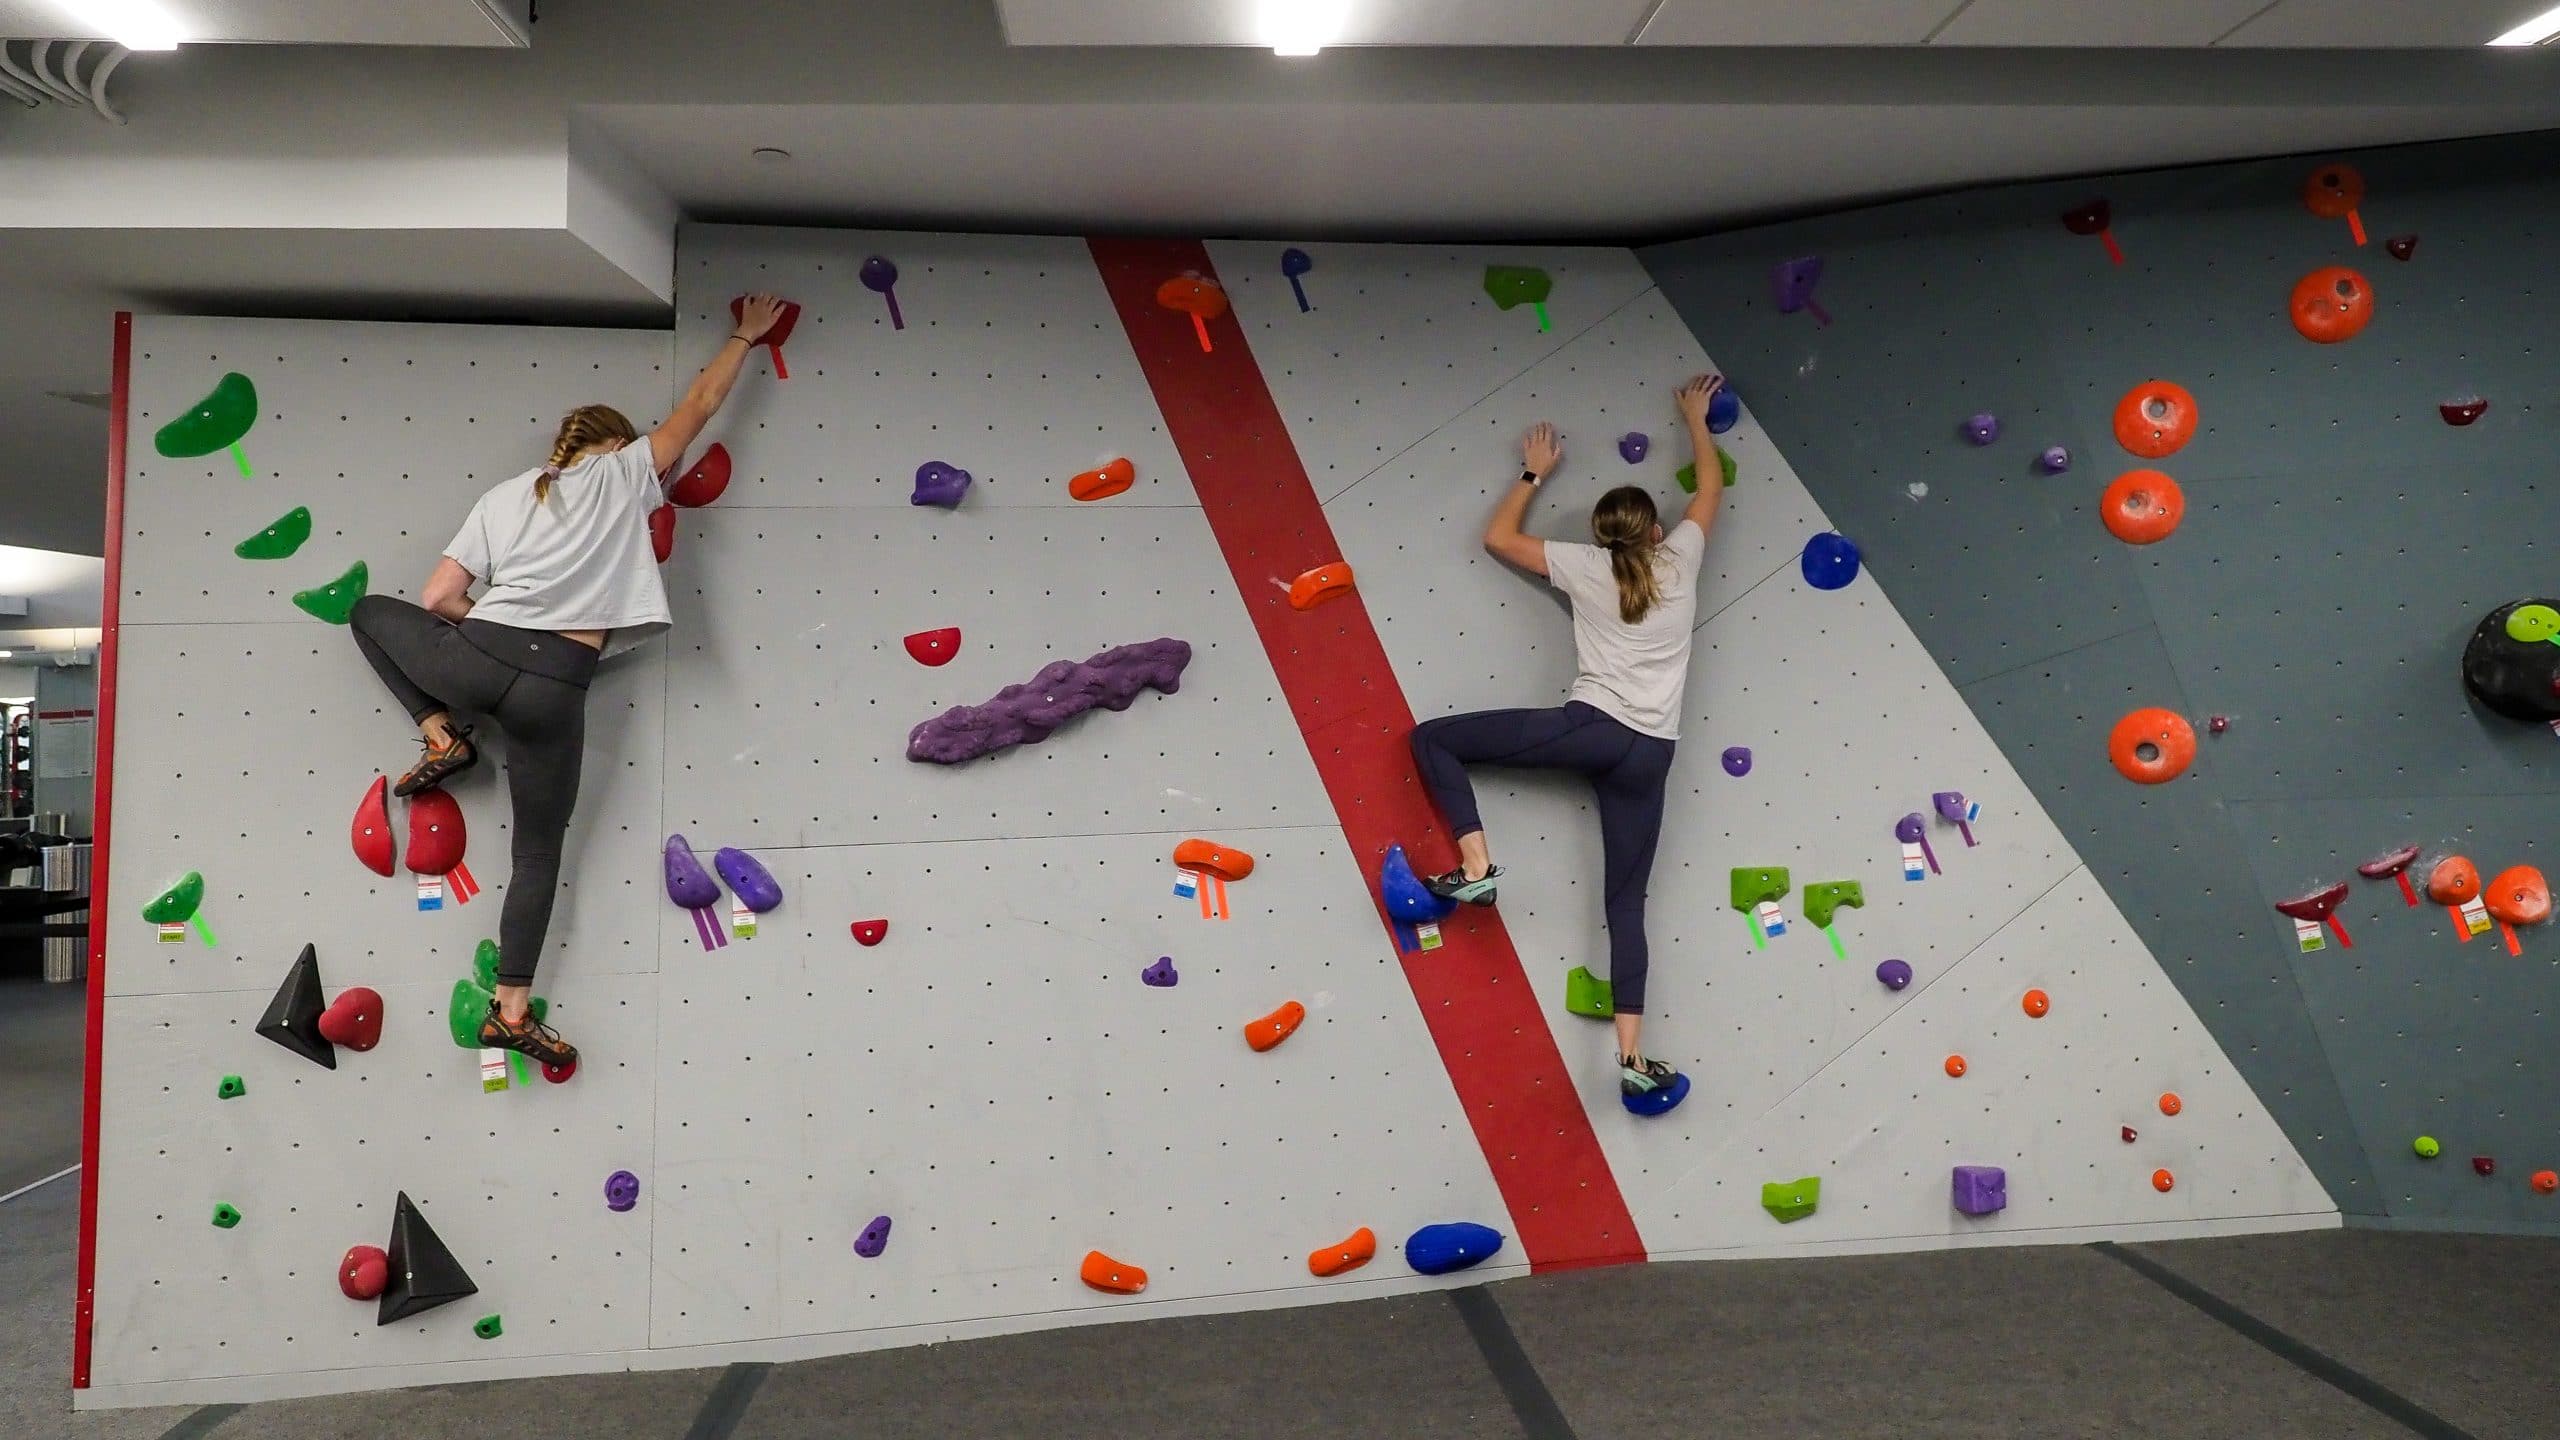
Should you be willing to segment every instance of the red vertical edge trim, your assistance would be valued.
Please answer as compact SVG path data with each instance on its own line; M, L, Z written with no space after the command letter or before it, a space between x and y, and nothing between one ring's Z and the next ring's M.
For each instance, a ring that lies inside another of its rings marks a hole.
M1296 612L1286 604L1286 583L1307 569L1341 559L1329 522L1233 310L1209 323L1215 349L1202 353L1189 315L1156 304L1157 287L1184 272L1215 278L1205 246L1193 240L1091 239L1088 244L1242 597L1376 903L1375 870L1390 843L1446 845L1410 755L1412 715L1364 604L1356 594L1314 611ZM1446 926L1441 949L1403 957L1403 969L1533 1268L1542 1271L1642 1260L1641 1238L1507 931L1492 911L1469 910Z
M120 311L114 317L111 394L107 455L103 603L96 708L91 875L79 1244L72 1363L72 1388L85 1389L90 1383L94 1313L100 1148L107 919L120 604L131 358L132 314Z

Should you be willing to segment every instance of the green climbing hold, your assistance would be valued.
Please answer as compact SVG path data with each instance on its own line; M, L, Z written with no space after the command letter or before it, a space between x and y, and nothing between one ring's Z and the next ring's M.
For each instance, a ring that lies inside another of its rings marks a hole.
M2507 617L2504 627L2509 638L2526 643L2560 640L2560 611L2542 604L2527 604L2516 608Z
M237 1075L226 1075L220 1078L217 1089L217 1098L225 1101L242 1097L247 1093L244 1081Z
M1761 1200L1762 1207L1781 1223L1792 1223L1815 1213L1818 1206L1821 1182L1819 1177L1805 1177L1788 1183L1771 1182L1763 1184Z
M494 991L497 984L497 974L500 961L500 948L494 940L484 938L476 946L474 961L474 976L479 986L485 990Z
M243 373L227 372L208 395L186 413L159 429L154 440L159 454L173 458L190 458L229 448L242 477L249 478L253 473L238 444L256 422L258 400L254 384Z
M296 507L260 532L235 545L235 555L244 559L260 560L285 558L294 554L309 537L312 529L312 517L308 507Z
M219 1228L229 1229L237 1226L242 1218L241 1213L228 1203L218 1203L214 1208L212 1215L212 1223Z
M1829 927L1838 908L1863 908L1864 900L1862 886L1856 881L1810 883L1803 893L1803 909L1806 917L1818 927Z
M1523 266L1487 266L1482 287L1502 311L1507 311L1520 304L1530 304L1537 314L1542 332L1551 327L1543 303L1551 292L1552 280L1542 268Z
M449 1034L458 1048L480 1049L479 1028L495 998L497 947L494 942L482 940L475 958L475 976L456 979L451 992L448 1014ZM529 1007L532 1015L538 1022L547 1019L547 997L534 996Z
M204 891L204 880L199 872L190 871L175 884L144 908L143 918L153 924L166 925L182 924L193 918L201 907Z
M1735 484L1737 471L1735 461L1730 452L1718 447L1717 452L1724 485L1729 488ZM1681 467L1674 475L1684 492L1694 493L1698 487L1696 469L1694 463Z
M1577 966L1567 974L1566 1007L1570 1013L1596 1018L1609 1018L1615 1015L1611 983L1595 976L1585 967Z
M472 1328L475 1335L482 1340L492 1340L500 1337L503 1332L502 1320L498 1314L492 1314L475 1321Z
M1762 902L1778 900L1791 892L1790 872L1784 867L1737 867L1731 871L1731 908L1748 913Z
M368 566L360 560L338 579L321 588L298 592L292 596L292 602L307 613L332 624L346 624L355 605L366 594L369 578Z
M2441 1152L2440 1144L2434 1137L2423 1135L2416 1139L2413 1145L2414 1153L2421 1159L2435 1159Z

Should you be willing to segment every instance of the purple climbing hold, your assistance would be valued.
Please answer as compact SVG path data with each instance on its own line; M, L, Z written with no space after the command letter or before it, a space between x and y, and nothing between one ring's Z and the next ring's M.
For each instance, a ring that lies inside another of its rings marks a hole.
M1996 441L2000 433L2000 424L1996 416L1987 411L1972 416L1964 423L1963 434L1970 443L1978 447L1990 445Z
M971 474L939 460L925 462L916 470L911 505L957 508L972 482Z
M1918 812L1911 812L1897 821L1894 832L1897 839L1905 844L1923 842L1925 835L1925 818Z
M1961 824L1968 823L1975 815L1960 791L1933 792L1932 803L1937 815L1951 822Z
M1736 746L1727 748L1722 755L1722 764L1725 771L1731 776L1739 778L1747 774L1751 768L1753 760L1752 752L1748 747Z
M1649 453L1650 443L1649 436L1639 431L1629 431L1618 440L1618 451L1625 462L1631 464L1641 463Z
M1978 1216L1994 1213L2005 1208L2005 1172L2001 1167L1958 1165L1952 1171L1952 1200L1955 1208L1964 1214Z
M664 868L667 893L677 906L690 910L700 910L717 904L722 894L718 884L700 863L683 834L669 835L664 847Z
M1007 686L982 706L958 706L913 727L905 753L911 761L954 765L1019 745L1040 742L1073 717L1097 707L1118 711L1127 709L1148 687L1173 695L1192 654L1188 642L1165 638L1110 649L1080 662L1058 661L1042 668L1028 683Z
M603 1188L608 1209L616 1213L628 1212L636 1206L640 1192L640 1180L630 1171L615 1171L607 1179Z
M1807 543L1802 553L1800 564L1806 582L1814 588L1829 591L1842 589L1854 581L1859 571L1860 551L1853 541L1835 532L1824 531L1814 536Z
M1821 305L1813 299L1813 291L1823 273L1823 260L1818 256L1804 256L1782 262L1772 269L1771 282L1777 309L1783 314L1793 314L1800 310L1810 311L1818 325L1827 327L1831 320Z
M779 906L783 898L781 888L764 865L748 852L725 847L715 853L714 866L739 901L758 914L767 913Z
M891 1217L881 1215L872 1220L862 1231L854 1242L855 1253L864 1258L877 1258L884 1252L891 1226Z
M1178 984L1179 976L1170 957L1166 955L1142 970L1140 978L1145 985L1161 988L1169 988Z
M2072 458L2067 448L2057 445L2044 449L2038 457L2039 467L2048 475L2056 475L2066 472L2070 467Z
M1879 964L1875 971L1876 978L1889 989L1897 991L1904 989L1911 983L1914 973L1911 966L1905 961L1898 959L1888 959Z

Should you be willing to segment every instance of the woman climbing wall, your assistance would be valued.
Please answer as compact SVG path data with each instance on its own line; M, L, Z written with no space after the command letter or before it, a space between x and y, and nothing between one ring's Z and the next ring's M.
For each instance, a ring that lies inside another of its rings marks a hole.
M1523 440L1524 471L1498 504L1484 534L1485 548L1500 559L1545 577L1571 601L1578 675L1560 708L1499 710L1442 717L1416 726L1411 743L1423 777L1459 846L1461 866L1426 883L1442 897L1491 906L1498 878L1465 766L1475 764L1573 771L1590 778L1597 801L1604 845L1604 894L1621 1091L1637 1098L1672 1088L1680 1077L1669 1064L1646 1058L1639 1043L1649 956L1644 931L1645 892L1662 821L1665 785L1674 752L1692 642L1697 577L1724 486L1705 416L1722 378L1706 374L1680 385L1675 396L1702 480L1681 521L1665 534L1650 494L1633 485L1610 490L1595 506L1589 523L1595 544L1549 541L1524 533L1520 525L1539 487L1563 459L1555 429L1542 421Z
M667 419L642 445L628 418L604 405L583 406L564 417L545 464L500 484L479 498L424 588L423 607L380 594L359 601L350 619L357 647L418 726L424 754L394 787L403 796L438 785L478 762L472 728L454 722L454 707L485 714L509 739L507 773L512 804L512 869L501 919L499 986L478 1035L480 1045L518 1051L550 1066L573 1062L577 1050L530 1013L531 987L559 885L562 848L582 772L587 687L600 662L669 629L671 617L651 543L647 517L663 502L663 480L727 398L751 350L783 313L777 297L752 294L742 304L737 326Z

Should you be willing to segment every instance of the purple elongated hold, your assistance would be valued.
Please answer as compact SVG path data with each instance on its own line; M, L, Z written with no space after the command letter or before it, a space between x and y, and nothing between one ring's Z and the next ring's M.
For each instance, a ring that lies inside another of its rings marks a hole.
M664 862L666 889L671 900L680 907L689 910L699 910L718 904L721 892L718 884L701 864L683 835L679 833L669 835L664 847Z
M872 1220L860 1233L854 1243L855 1254L864 1258L877 1258L884 1252L892 1223L890 1216L882 1215Z
M1193 651L1186 641L1163 638L1114 648L1077 662L1059 661L1042 668L1029 682L1006 687L981 706L958 706L913 727L905 751L911 762L957 764L1023 744L1040 742L1075 716L1097 707L1125 711L1148 688L1174 695Z
M1649 453L1650 439L1643 431L1629 431L1618 440L1618 451L1625 462L1631 464L1641 463Z
M1735 746L1727 748L1722 755L1722 766L1729 775L1738 778L1748 774L1753 762L1753 755L1748 747Z
M636 1206L640 1192L640 1182L632 1172L621 1170L612 1173L605 1182L604 1192L608 1209L616 1213L628 1212Z
M766 913L778 907L783 898L781 888L766 867L750 853L731 847L724 847L715 853L714 865L720 876L739 900L755 913Z
M1160 988L1169 988L1178 984L1179 976L1170 957L1166 955L1142 970L1140 978L1145 985Z
M914 490L910 500L912 505L957 508L972 482L972 474L939 460L929 460L915 471Z

